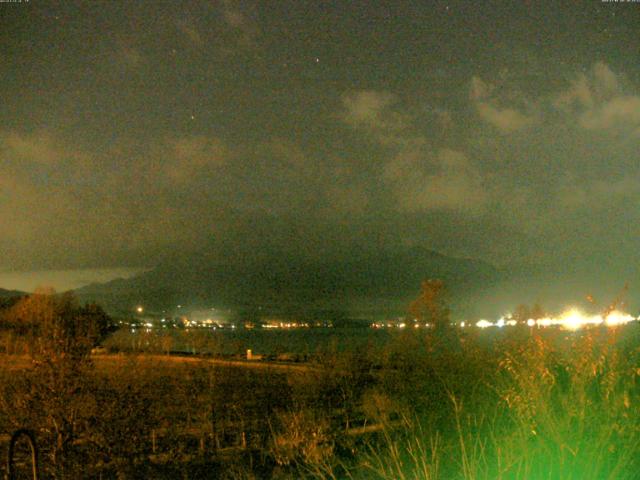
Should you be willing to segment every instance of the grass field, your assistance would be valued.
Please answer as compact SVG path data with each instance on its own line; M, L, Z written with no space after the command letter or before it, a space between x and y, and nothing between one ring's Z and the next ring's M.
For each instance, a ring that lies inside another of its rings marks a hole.
M35 431L41 448L40 463L50 478L236 478L525 479L637 479L640 444L640 368L636 324L613 329L596 328L575 334L555 329L540 330L516 329L489 340L484 333L432 335L407 330L385 343L337 351L327 348L304 363L291 364L151 354L99 354L79 369L65 373L45 365L35 366L29 356L7 355L0 357L2 384L0 419L4 433L25 426ZM63 429L64 448L53 448Z

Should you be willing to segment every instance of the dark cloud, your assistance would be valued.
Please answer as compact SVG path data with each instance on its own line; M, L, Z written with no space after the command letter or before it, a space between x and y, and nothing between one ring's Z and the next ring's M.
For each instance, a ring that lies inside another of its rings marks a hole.
M520 30L495 21L493 12L475 18L460 4L449 10L411 7L419 22L372 7L370 17L356 7L323 12L294 3L271 9L247 2L160 6L155 10L117 2L79 11L53 5L14 5L3 21L12 24L1 36L6 49L0 69L16 91L1 113L0 150L0 269L150 266L177 252L208 251L221 258L268 255L343 257L358 249L421 245L456 255L484 258L496 263L551 263L571 256L577 262L637 259L632 239L637 233L640 196L640 73L615 40L605 41L598 24L612 32L628 30L629 13L604 4L591 8L600 17L570 19L570 9L557 14L572 25L575 40L545 38L543 53L533 54L527 42L537 35L555 35L522 16L521 8L501 6L498 13L512 15ZM375 38L359 31L367 21L379 30ZM496 40L479 44L469 36Z

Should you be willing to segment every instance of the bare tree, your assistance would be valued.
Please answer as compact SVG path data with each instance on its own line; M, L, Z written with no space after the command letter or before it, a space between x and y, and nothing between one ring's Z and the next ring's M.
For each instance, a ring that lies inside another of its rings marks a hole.
M40 290L15 304L8 313L9 323L14 326L17 332L27 336L30 353L35 367L28 370L20 378L16 378L10 395L3 395L3 409L8 413L16 427L28 426L38 432L39 441L44 443L44 451L50 459L51 474L56 477L66 477L74 467L72 447L80 438L95 414L91 378L92 363L90 357L91 349L106 333L110 323L109 318L101 308L96 305L80 306L73 294L58 295L52 290Z
M428 279L421 282L421 289L420 293L416 299L412 301L409 307L409 313L412 319L416 319L420 322L428 323L438 330L444 329L450 326L450 311L447 304L446 297L446 289L443 281L438 279Z

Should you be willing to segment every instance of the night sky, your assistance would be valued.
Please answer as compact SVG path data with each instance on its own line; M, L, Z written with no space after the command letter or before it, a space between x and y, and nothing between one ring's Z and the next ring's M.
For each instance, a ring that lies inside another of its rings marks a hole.
M289 255L293 258L343 258L356 249L392 249L419 245L451 255L485 260L497 265L588 265L607 270L640 263L640 3L573 2L324 2L316 1L212 2L144 1L0 3L0 272L149 267L174 254L207 251L210 256L228 260L248 256Z

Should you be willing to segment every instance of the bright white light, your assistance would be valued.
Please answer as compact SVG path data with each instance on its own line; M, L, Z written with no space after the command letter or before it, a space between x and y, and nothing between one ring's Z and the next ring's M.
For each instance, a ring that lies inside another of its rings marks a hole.
M483 319L476 323L476 326L480 328L485 328L490 327L494 325L493 323Z
M625 324L635 320L635 318L628 314L615 310L610 312L608 316L606 317L605 322L607 326L615 326Z
M532 327L536 325L536 321L533 319L528 319L527 321L527 325L530 327Z
M582 313L576 309L571 309L561 315L559 319L552 319L551 324L558 325L562 328L574 330L591 325L597 325L602 324L603 320L601 315L593 315L589 316Z
M551 325L554 324L552 319L547 317L546 318L538 319L535 323L539 326L546 327Z
M571 330L575 330L587 324L589 320L582 313L575 309L572 309L567 312L565 312L557 322L558 324L567 329Z

